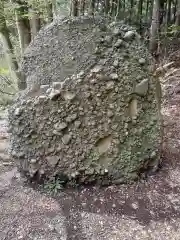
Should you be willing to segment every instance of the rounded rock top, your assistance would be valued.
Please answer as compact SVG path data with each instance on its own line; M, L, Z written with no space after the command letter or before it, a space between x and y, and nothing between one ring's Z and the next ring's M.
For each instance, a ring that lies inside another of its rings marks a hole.
M112 53L107 49L110 47L119 47L124 44L121 38L125 38L126 44L130 39L138 43L139 40L135 38L135 31L131 27L115 21L113 28L107 19L100 17L79 17L75 18L68 18L58 19L49 26L42 28L38 34L26 49L24 55L21 65L21 69L26 77L27 85L30 89L34 84L44 85L48 85L54 82L54 85L59 86L58 82L62 82L67 78L73 75L81 74L83 72L87 72L97 62L97 58L101 57L105 54L109 55ZM94 70L99 71L100 66Z

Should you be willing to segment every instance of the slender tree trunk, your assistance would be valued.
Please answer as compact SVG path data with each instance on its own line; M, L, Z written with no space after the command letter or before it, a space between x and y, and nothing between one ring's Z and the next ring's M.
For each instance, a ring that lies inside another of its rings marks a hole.
M108 14L110 10L110 0L104 0L105 2L105 11L104 9L105 15L109 15Z
M5 56L8 66L10 74L12 79L20 80L18 74L17 76L18 68L18 64L16 59L14 55L13 49L12 48L12 44L10 40L8 32L4 32L3 34L1 31L1 38L3 41L3 43L5 51ZM20 81L16 82L19 83L19 82Z
M160 24L160 1L158 0L154 0L153 11L151 26L150 31L150 40L149 47L152 54L156 54L156 53L158 46L158 36Z
M18 13L15 14L16 18L16 24L18 31L19 39L21 50L21 55L23 55L25 49L29 44L31 40L31 33L30 24L28 23L29 26L26 25L26 21L22 20Z
M9 65L11 65L12 70L17 71L18 69L18 64L16 59L14 55L14 51L12 43L10 39L10 32L8 28L7 27L6 22L4 22L4 24L3 29L1 26L0 32L2 35L4 42L6 46L6 48L8 51L8 55L10 55L10 58Z
M130 0L130 6L129 17L129 21L131 24L132 20L133 10L134 4L134 0Z
M165 14L165 10L163 9L167 9L165 7L165 1L163 0L159 0L160 6L159 13L160 11L159 21L159 25L162 26L160 25L164 22L163 21ZM158 28L160 29L160 27Z
M146 22L148 22L148 18L149 10L150 0L147 0L146 5L146 16L145 14L146 18Z
M78 0L71 0L71 12L72 16L78 16Z
M29 10L30 16L30 20L31 34L31 38L34 38L37 34L39 31L41 27L41 23L39 14L33 9L31 7Z
M88 11L88 15L92 15L93 16L95 12L95 1L97 0L90 0L89 3Z
M121 19L122 15L121 17L122 13L122 8L121 10L122 6L121 0L118 0L117 3L116 17L116 21L117 19ZM123 7L124 7L124 6L123 5Z
M9 35L8 31L4 31L6 32L2 33L3 44L5 49L6 60L8 64L10 73L12 79L16 79L17 83L18 89L21 90L25 89L27 85L26 86L26 81L25 76L19 69L18 63L14 54L13 48Z
M90 11L89 12L90 15L94 15L95 13L95 1L97 0L91 0L90 10L89 8Z
M110 16L113 17L115 17L117 12L117 0L111 0L110 12Z
M97 0L96 11L99 12L99 8L100 0Z
M178 26L180 26L180 0L177 0L177 4L176 15L176 20L175 24Z
M175 23L176 19L176 15L177 5L178 0L175 0L173 10L172 8L173 16L172 23Z
M83 15L84 15L85 11L85 0L81 0L80 3L80 14Z
M172 15L171 10L171 2L172 4L171 0L168 0L167 3L167 24L170 24L171 22L171 13Z
M123 11L125 14L126 8L126 0L123 0Z
M138 14L137 18L139 25L139 30L141 34L142 31L142 14L143 4L143 0L139 0L138 7Z
M53 16L53 20L57 15L58 14L57 11L57 1L56 0L52 0Z
M155 0L150 0L149 14L149 16L148 23L151 24L152 20L153 11L154 1Z
M168 1L170 0L167 0L165 3L164 8L164 10L165 8L164 13L165 11L163 21L163 25L166 25L167 28L167 24L168 12Z
M51 23L53 20L53 4L52 3L48 3L47 6L47 11L48 19L48 23Z
M0 32L2 36L5 48L6 48L6 59L7 57L9 67L11 72L14 71L15 73L18 69L18 64L16 58L14 54L14 51L12 43L10 37L10 32L7 26L5 17L4 8L4 1L0 2Z
M3 34L1 31L3 43L5 51L5 55L6 59L9 69L9 71L11 78L12 79L16 81L17 81L17 86L19 90L22 90L26 88L26 83L24 74L18 69L18 64L16 59L14 55L13 48L12 44L10 40L9 33L8 31L4 31Z
M52 22L55 17L56 19L57 13L57 4L56 0L51 0L51 3L48 3L47 6L48 22L49 23L51 23Z
M19 4L19 5L18 9L15 9L15 14L16 24L18 32L19 39L21 50L21 55L23 55L25 49L29 44L31 40L31 33L30 22L28 16L28 7L26 3L21 1L13 0L14 3Z

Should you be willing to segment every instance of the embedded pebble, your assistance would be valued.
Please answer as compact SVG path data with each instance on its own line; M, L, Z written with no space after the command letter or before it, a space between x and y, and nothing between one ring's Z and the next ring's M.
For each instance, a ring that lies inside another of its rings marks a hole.
M114 45L115 47L119 47L122 46L123 40L122 39L118 39L116 43Z
M114 80L117 80L118 78L118 74L116 73L112 73L111 75L110 73L110 78Z
M14 112L15 117L16 116L20 116L22 112L23 111L19 108L16 108Z
M127 31L124 36L124 39L127 40L132 40L134 38L135 34L135 32L133 31Z

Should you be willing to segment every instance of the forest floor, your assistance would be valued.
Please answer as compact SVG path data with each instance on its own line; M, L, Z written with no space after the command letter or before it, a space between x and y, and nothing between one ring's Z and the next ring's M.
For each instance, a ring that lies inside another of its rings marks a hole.
M0 113L0 240L16 240L20 239L27 240L54 240L58 239L63 240L143 240L180 240L180 109L180 76L177 75L163 82L165 94L164 99L163 110L165 130L165 137L163 147L163 165L160 171L147 179L131 185L112 186L103 188L93 187L61 191L55 198L24 184L24 179L20 176L14 163L7 154L8 140L6 114Z

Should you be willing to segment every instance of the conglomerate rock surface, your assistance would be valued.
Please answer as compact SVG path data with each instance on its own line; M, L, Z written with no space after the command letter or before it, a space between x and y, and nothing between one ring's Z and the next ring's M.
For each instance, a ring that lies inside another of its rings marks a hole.
M142 169L157 163L161 142L161 124L158 113L158 102L155 97L156 87L155 80L150 69L150 58L148 52L141 42L138 35L134 29L121 23L109 23L100 18L79 18L60 20L44 28L26 50L22 65L22 69L27 77L27 88L18 97L9 110L10 153L20 164L21 169L31 177L35 176L44 177L61 176L65 179L86 183L96 181L101 184L118 183L137 178Z

